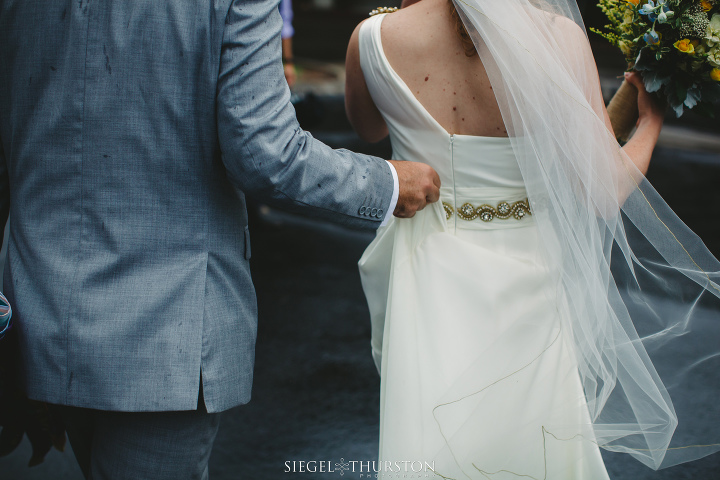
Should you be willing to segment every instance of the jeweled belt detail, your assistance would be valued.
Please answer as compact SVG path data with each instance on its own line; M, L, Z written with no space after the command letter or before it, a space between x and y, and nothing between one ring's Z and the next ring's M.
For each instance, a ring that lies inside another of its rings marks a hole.
M498 203L496 207L485 204L476 207L468 202L456 209L449 203L443 202L443 206L448 220L452 217L453 213L457 213L458 217L464 220L470 221L478 218L486 223L496 219L504 220L513 217L519 221L527 215L532 215L528 199L526 199L512 203L505 201Z

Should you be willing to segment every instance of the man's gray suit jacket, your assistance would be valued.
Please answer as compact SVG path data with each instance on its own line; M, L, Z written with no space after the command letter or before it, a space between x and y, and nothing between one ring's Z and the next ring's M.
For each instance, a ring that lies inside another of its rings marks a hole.
M3 286L13 307L22 350L22 367L29 397L53 403L107 410L134 411L195 410L201 375L207 411L218 412L250 399L257 323L256 300L249 269L250 248L244 192L276 205L354 227L375 229L387 213L394 187L390 166L380 159L328 148L300 129L291 106L280 58L281 21L276 0L0 0L0 221L10 216L9 251Z

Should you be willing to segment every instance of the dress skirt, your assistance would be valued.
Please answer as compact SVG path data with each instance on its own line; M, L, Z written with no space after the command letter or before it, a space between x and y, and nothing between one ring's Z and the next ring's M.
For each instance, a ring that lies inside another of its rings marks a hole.
M410 219L393 219L379 231L359 262L362 281L370 309L373 329L372 349L381 377L380 449L377 478L519 479L555 480L608 479L593 431L571 344L571 323L556 269L543 261L537 229L532 218L485 221L460 219L454 207L437 202Z

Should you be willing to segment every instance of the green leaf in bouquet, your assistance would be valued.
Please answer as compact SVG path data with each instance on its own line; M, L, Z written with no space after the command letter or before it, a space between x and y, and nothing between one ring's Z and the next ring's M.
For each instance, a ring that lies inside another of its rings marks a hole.
M683 102L685 106L691 109L698 105L701 100L701 91L698 85L694 85L686 91L686 97Z
M683 102L679 101L676 96L671 94L672 95L668 95L668 102L670 106L673 110L678 118L683 114L684 110L684 106Z
M688 89L684 87L681 83L677 82L676 81L674 85L675 89L675 95L678 101L682 103L684 103L688 95Z
M648 71L657 69L658 65L658 61L653 54L653 50L649 47L643 47L640 51L635 61L634 69L638 71Z
M663 86L669 86L671 81L671 76L658 71L651 71L643 71L642 74L643 80L647 91L651 93L660 91Z

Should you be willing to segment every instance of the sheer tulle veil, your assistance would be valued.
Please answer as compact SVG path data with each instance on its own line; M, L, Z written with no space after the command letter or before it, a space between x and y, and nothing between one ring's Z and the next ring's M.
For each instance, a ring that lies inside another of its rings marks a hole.
M720 265L698 237L682 223L625 154L606 125L598 74L575 0L453 0L487 70L527 186L528 195L548 260L561 269L563 303L568 309L563 330L574 350L591 417L593 441L608 450L628 453L655 470L702 457L720 449L720 401L707 391L707 384L717 384L720 370Z

